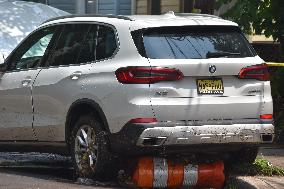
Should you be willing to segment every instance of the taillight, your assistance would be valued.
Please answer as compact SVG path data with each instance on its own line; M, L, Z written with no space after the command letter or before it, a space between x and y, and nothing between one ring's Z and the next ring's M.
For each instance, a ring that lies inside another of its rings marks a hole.
M273 119L273 115L271 114L262 114L261 116L260 114L260 119Z
M156 123L157 121L157 119L155 118L135 118L133 119L132 119L128 122L131 123Z
M243 67L239 73L239 78L242 79L255 79L263 81L268 81L270 75L268 71L268 66L265 64L258 64L260 65L255 65L244 68Z
M172 68L154 67L122 67L124 68L119 68L115 73L117 78L120 83L129 84L145 84L156 83L162 81L172 81L181 80L183 77L183 73L178 70Z

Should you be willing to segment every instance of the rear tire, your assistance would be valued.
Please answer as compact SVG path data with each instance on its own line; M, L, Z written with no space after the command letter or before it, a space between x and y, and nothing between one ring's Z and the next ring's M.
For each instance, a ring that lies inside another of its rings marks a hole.
M94 178L100 180L107 180L114 176L116 170L113 166L113 159L109 150L109 143L107 139L106 134L102 129L102 124L91 115L84 115L79 117L74 126L71 135L71 146L70 150L76 175L80 177L89 178Z
M250 164L254 163L255 160L257 156L258 152L258 147L250 147L248 148L243 148L242 150L230 153L229 156L229 157L226 162L229 166L243 164Z

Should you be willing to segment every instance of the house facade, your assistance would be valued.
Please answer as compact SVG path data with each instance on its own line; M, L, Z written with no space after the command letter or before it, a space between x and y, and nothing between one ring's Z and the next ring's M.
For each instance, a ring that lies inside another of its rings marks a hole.
M169 11L180 12L190 12L194 11L197 12L210 14L214 14L214 8L215 0L34 0L34 1L46 4L73 14L112 14L119 15L142 14L162 14Z
M135 14L161 14L165 13L169 11L180 12L188 13L192 12L196 12L208 14L214 14L214 10L215 0L136 0L132 2L136 4L133 6L137 9L135 9Z
M132 6L131 0L33 0L36 2L42 3L63 10L72 14L106 14L125 15L130 15L131 13L131 4Z

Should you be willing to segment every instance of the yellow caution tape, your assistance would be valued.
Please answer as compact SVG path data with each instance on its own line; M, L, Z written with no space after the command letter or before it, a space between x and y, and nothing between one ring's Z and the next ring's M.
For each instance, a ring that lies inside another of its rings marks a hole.
M274 67L275 66L280 67L284 67L284 63L280 63L270 62L265 63L270 67Z

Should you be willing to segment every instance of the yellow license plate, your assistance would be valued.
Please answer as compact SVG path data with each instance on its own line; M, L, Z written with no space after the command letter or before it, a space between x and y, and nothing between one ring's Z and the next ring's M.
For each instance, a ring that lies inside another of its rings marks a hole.
M223 84L222 79L217 79L217 78L215 79L197 79L197 90L198 94L223 94L224 92Z

